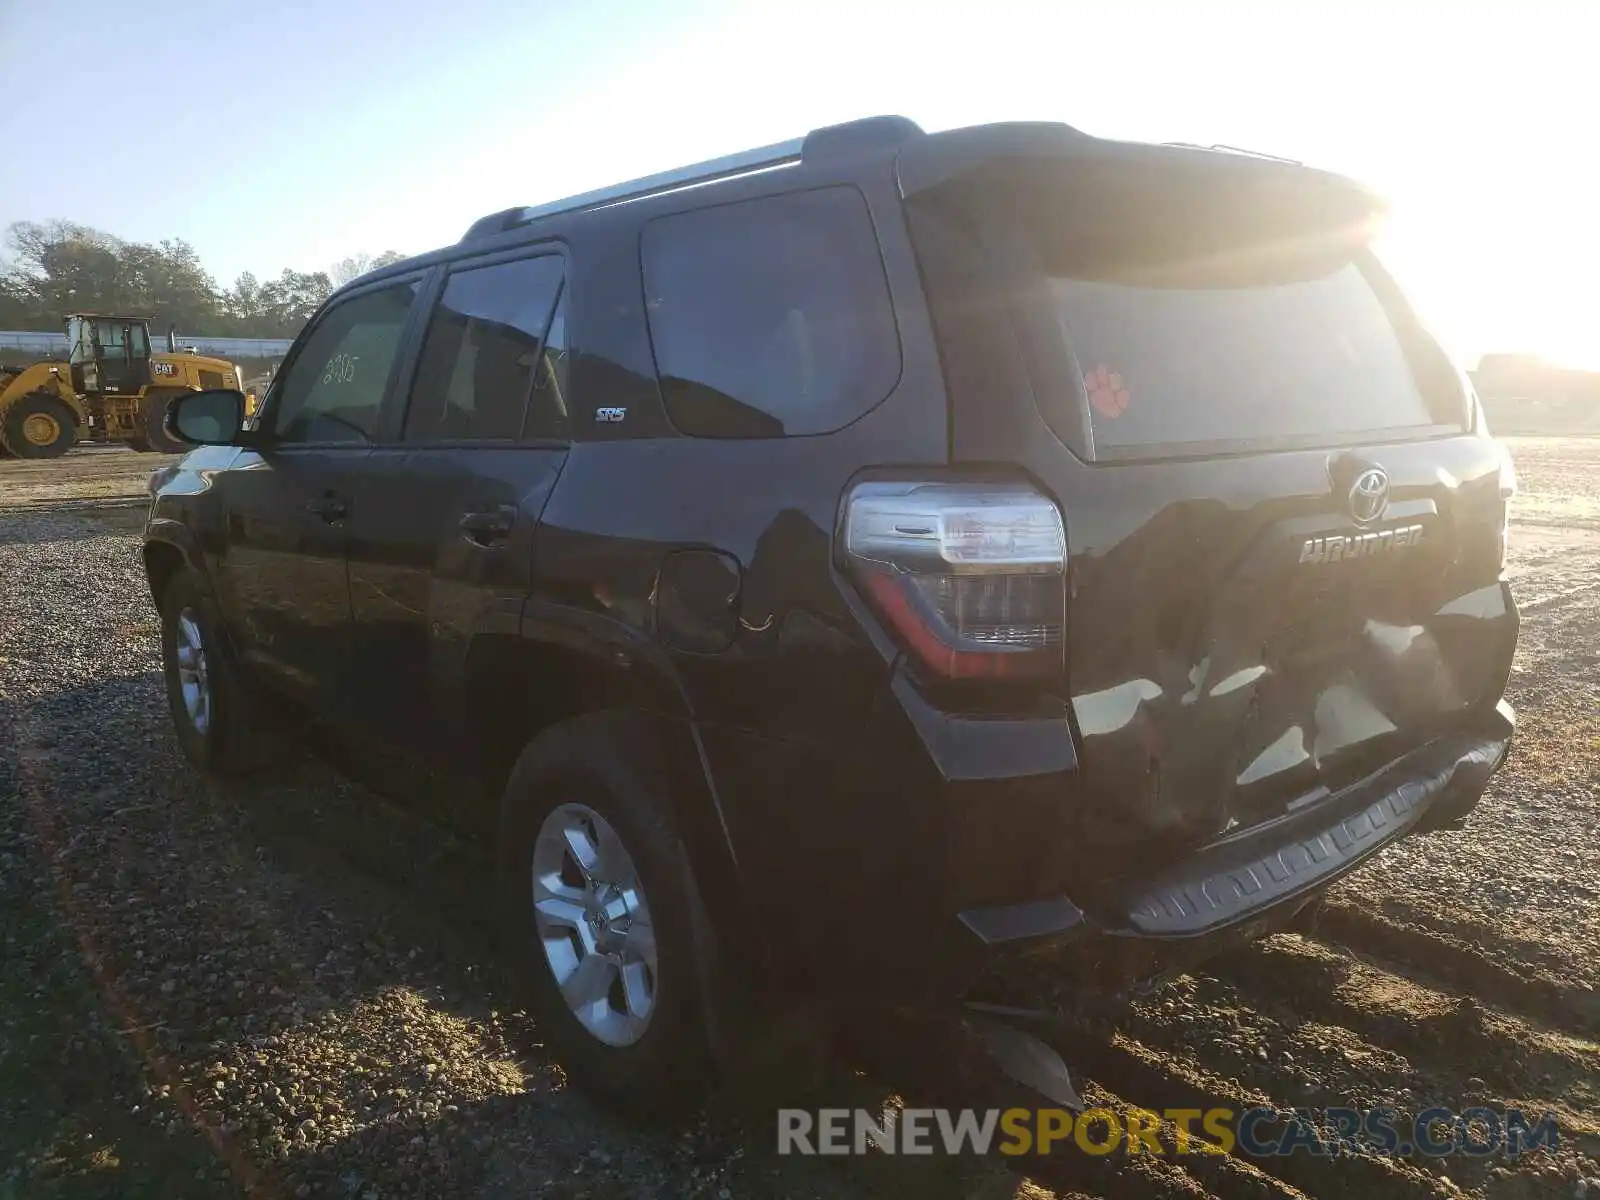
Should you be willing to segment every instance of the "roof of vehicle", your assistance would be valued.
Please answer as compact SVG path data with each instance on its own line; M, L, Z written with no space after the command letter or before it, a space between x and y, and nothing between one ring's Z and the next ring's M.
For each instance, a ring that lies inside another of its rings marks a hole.
M349 282L340 292L460 256L464 247L495 249L494 239L517 230L528 232L556 218L617 207L693 189L713 188L758 174L855 157L880 156L895 168L901 195L908 198L1006 159L1055 159L1066 165L1092 162L1106 165L1161 166L1187 181L1245 175L1288 183L1338 197L1345 204L1370 212L1382 211L1384 202L1355 181L1287 159L1223 145L1206 147L1182 143L1144 143L1100 138L1059 122L1004 122L929 133L904 116L876 116L814 130L802 137L713 159L534 206L516 206L485 215L470 225L460 242L408 258Z

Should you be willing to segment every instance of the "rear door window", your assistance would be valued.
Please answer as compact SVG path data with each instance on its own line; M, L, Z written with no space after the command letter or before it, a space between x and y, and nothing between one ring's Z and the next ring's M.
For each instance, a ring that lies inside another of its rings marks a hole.
M559 255L544 255L452 272L425 335L403 433L404 441L515 440L521 437L565 437L568 430L562 393L553 386L549 364L543 362L546 337L562 286L565 262Z
M719 206L656 219L644 229L642 248L648 319L665 405L674 424L686 434L711 437L764 437L826 433L845 426L877 405L894 386L900 371L898 336L878 246L864 198L854 189L842 185Z
M1369 431L1426 427L1435 423L1391 321L1360 266L1350 261L1309 278L1236 286L1141 286L1059 277L1049 279L1050 292L1084 376L1096 446L1109 449L1170 444L1291 439Z

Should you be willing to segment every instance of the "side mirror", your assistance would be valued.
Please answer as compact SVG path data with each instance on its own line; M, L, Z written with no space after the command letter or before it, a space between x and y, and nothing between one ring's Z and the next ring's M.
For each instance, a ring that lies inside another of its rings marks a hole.
M164 416L164 430L171 437L196 445L236 445L243 430L245 398L239 391L230 389L215 389L184 394L170 402Z

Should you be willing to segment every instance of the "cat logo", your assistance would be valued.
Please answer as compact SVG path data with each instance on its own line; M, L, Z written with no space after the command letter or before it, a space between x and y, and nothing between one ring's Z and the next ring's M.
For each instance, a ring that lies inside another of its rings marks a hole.
M174 377L179 373L176 364L163 361L151 361L151 375L163 377Z

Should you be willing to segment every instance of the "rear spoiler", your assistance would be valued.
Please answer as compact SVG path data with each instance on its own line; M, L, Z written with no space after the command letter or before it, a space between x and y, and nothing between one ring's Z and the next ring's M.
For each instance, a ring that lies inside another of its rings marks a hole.
M1308 235L1365 240L1388 207L1378 195L1352 179L1287 160L1224 148L1118 141L1091 136L1062 123L1006 123L934 133L903 144L895 164L901 196L907 200L947 193L1006 201L1009 211L1027 215L1080 251L1150 261L1192 253L1202 241L1210 248L1302 241Z
M1343 194L1367 213L1383 213L1388 207L1378 195L1348 177L1308 167L1296 161L1222 145L1205 147L1183 143L1156 144L1099 138L1062 123L1012 122L969 127L932 134L905 143L898 156L897 167L901 194L906 199L1010 159L1055 160L1063 164L1177 175L1194 182L1209 177L1247 178L1258 181L1293 180L1301 187Z

